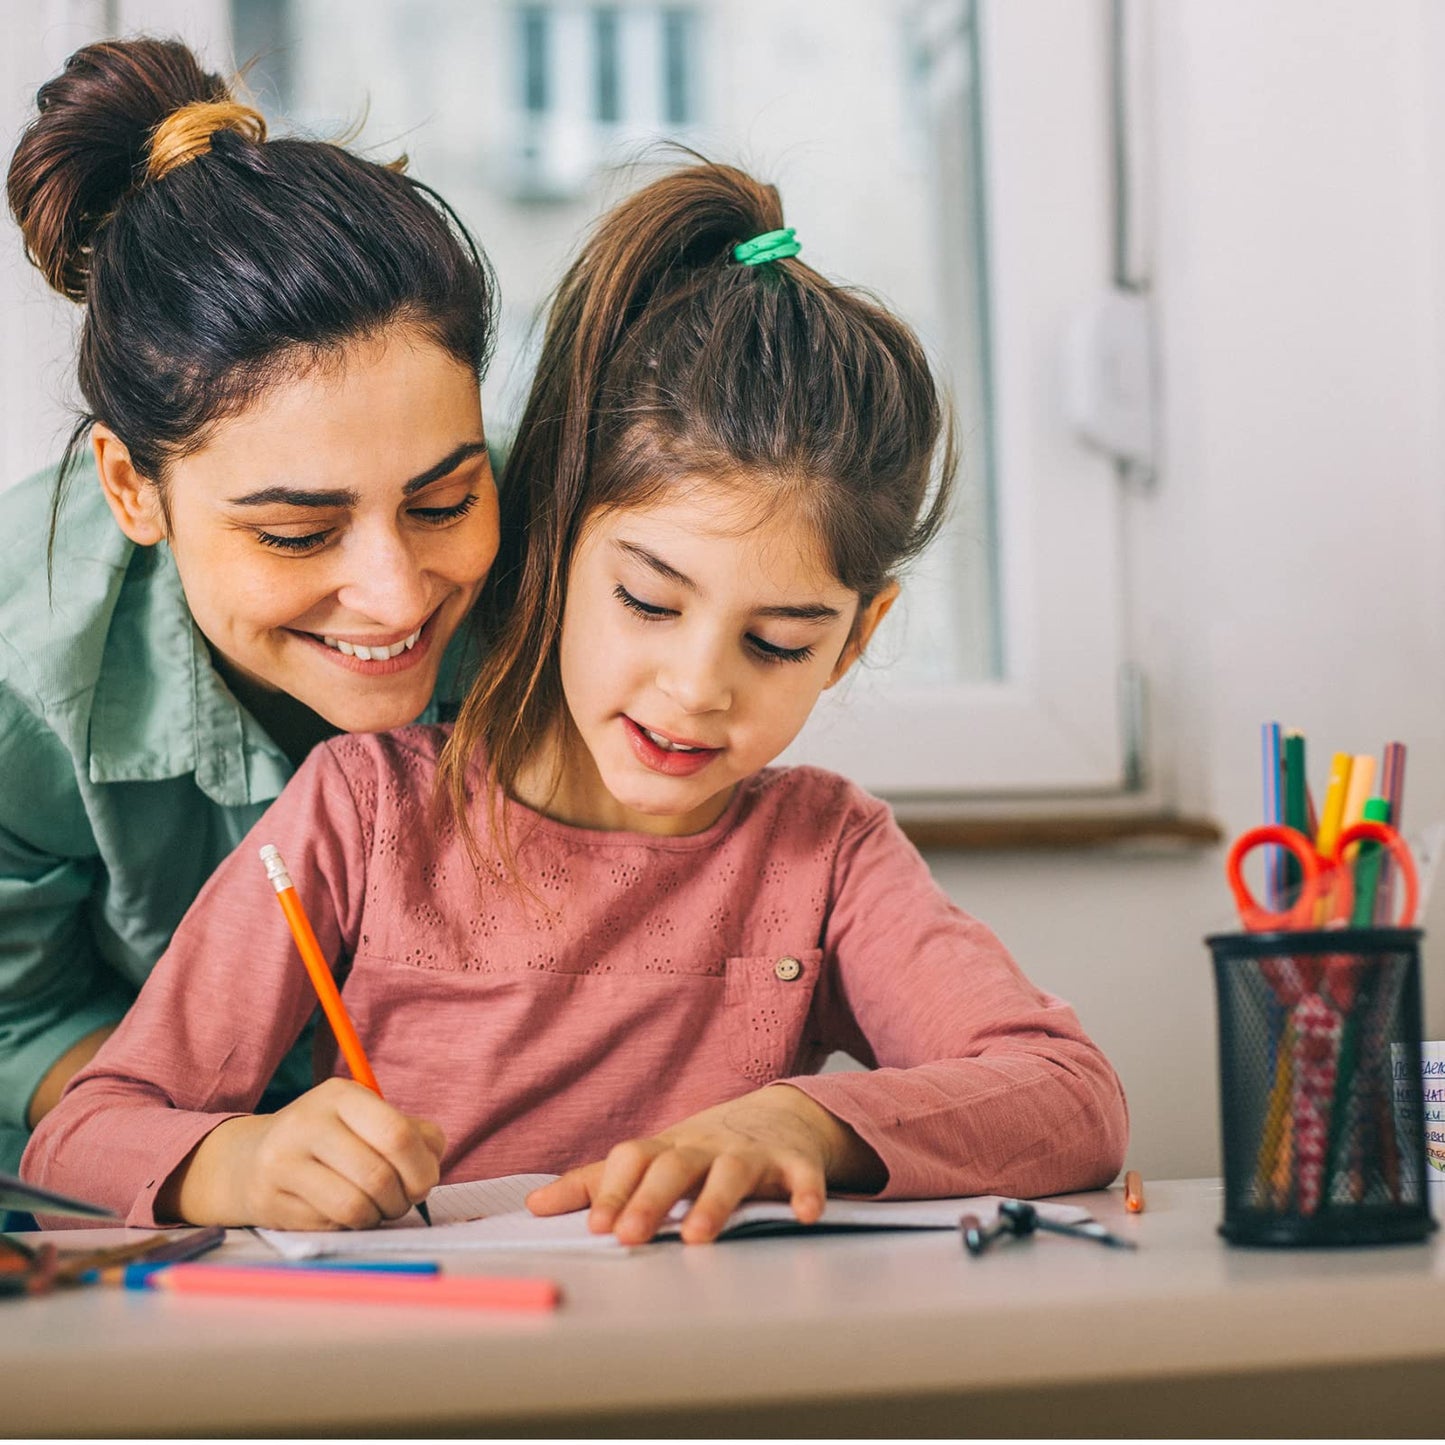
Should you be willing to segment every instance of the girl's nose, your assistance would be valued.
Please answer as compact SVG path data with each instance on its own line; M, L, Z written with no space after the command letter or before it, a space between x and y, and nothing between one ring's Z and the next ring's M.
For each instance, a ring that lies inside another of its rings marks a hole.
M694 715L725 710L731 705L733 689L717 647L678 639L680 644L675 652L667 657L659 668L657 680L660 690L687 715Z

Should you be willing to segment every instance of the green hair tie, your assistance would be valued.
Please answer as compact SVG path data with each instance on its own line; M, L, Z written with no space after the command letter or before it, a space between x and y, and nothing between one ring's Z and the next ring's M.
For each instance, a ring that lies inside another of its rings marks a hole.
M795 239L795 229L790 227L764 233L750 240L736 245L733 250L734 259L740 264L749 266L758 265L796 255L801 251L801 244Z

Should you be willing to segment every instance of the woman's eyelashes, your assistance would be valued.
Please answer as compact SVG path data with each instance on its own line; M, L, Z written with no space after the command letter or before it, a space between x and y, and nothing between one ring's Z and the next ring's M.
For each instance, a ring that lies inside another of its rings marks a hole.
M794 648L782 647L748 633L744 639L748 648L756 659L766 664L789 662L804 662L813 656L814 648L810 645ZM635 596L619 583L613 589L615 597L630 611L645 621L658 621L679 616L677 610L663 607L647 602Z
M271 549L291 554L303 554L318 550L335 534L338 528L328 528L297 536L280 534L258 529L254 534L261 544ZM427 527L440 527L461 519L473 509L479 498L477 493L469 493L457 503L444 507L414 507L408 509L408 514Z

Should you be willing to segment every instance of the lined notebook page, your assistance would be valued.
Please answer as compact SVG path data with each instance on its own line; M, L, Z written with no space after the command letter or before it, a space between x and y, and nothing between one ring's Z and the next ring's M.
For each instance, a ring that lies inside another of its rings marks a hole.
M587 1228L587 1211L548 1217L533 1216L523 1205L527 1192L558 1177L550 1174L531 1174L442 1186L432 1191L427 1200L433 1224L429 1229L414 1211L371 1230L307 1232L258 1229L256 1233L284 1257L292 1260L331 1255L358 1256L434 1255L457 1250L548 1251L557 1250L625 1254L629 1251L611 1235L594 1235Z
M559 1177L551 1174L521 1174L489 1180L444 1185L433 1190L428 1199L428 1207L434 1226L481 1219L524 1210L526 1194ZM402 1226L418 1224L418 1219L408 1215L396 1223Z
M295 1232L260 1229L255 1232L288 1260L329 1255L361 1256L436 1255L453 1250L522 1251L577 1251L624 1256L632 1251L609 1234L597 1235L587 1229L587 1211L540 1218L525 1210L525 1195L558 1176L531 1174L440 1186L427 1199L434 1226L428 1229L415 1212L368 1231ZM961 1213L973 1213L986 1225L996 1219L999 1196L918 1201L827 1200L822 1224L825 1228L863 1230L914 1229L957 1229ZM752 1201L735 1211L722 1235L803 1231L786 1202ZM1081 1222L1090 1218L1085 1208L1043 1202L1036 1205L1040 1213L1059 1222ZM676 1237L677 1225L688 1207L686 1200L676 1206L658 1238Z

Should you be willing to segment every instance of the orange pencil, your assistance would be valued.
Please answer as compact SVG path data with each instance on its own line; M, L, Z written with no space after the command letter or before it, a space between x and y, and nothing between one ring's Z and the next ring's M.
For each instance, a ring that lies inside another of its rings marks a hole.
M134 1287L181 1294L322 1301L357 1304L418 1305L533 1311L551 1310L559 1303L559 1288L553 1280L539 1278L465 1276L429 1276L270 1269L200 1264L172 1266L149 1275Z
M384 1097L350 1018L282 857L275 845L267 844L260 849L260 855L319 1001L353 1078L379 1096ZM432 1223L424 1200L416 1206L426 1224Z

